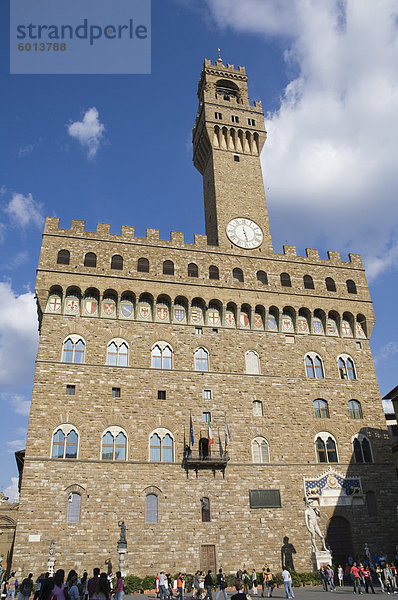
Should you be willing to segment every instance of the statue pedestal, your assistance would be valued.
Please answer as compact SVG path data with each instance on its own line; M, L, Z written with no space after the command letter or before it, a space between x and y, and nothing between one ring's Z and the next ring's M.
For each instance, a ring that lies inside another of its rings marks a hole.
M121 543L119 541L118 545L119 563L119 570L121 573L122 577L126 577L125 564L125 557L127 550L127 544Z
M321 550L323 551L313 551L312 554L312 562L314 571L319 571L320 567L328 564L332 565L332 556L330 552L329 551L325 551Z

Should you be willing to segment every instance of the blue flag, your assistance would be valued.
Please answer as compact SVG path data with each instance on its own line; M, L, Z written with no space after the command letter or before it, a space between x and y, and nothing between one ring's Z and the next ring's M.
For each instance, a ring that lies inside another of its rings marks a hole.
M190 442L193 447L194 444L194 437L193 428L192 415L190 415Z

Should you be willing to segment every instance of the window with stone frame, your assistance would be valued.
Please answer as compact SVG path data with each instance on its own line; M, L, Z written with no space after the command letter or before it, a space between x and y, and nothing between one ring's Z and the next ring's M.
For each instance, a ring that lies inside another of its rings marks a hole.
M324 373L323 362L320 356L316 353L310 352L305 357L305 363L306 373L308 378L320 378L318 379L324 378Z
M97 258L96 254L92 252L89 252L85 254L84 261L84 266L94 268L97 266Z
M69 265L70 263L70 252L67 250L64 249L59 251L57 255L57 264Z
M287 273L283 273L280 275L280 279L282 287L291 287L291 279L289 274Z
M146 495L145 518L146 523L158 523L158 497L155 493L150 493Z
M146 258L139 258L137 262L137 272L143 272L148 273L149 271L149 260Z
M205 348L201 347L197 349L196 348L194 355L195 370L204 372L209 370L209 354Z
M171 348L167 343L163 342L159 342L153 346L151 353L151 367L155 369L172 370L172 360L173 352Z
M262 401L258 400L254 400L253 403L253 416L260 417L264 416L263 415L263 405Z
M174 441L171 433L166 430L160 428L153 432L150 438L150 462L174 462Z
M338 461L337 447L336 442L332 435L326 432L322 432L317 435L315 441L315 447L317 459L318 463L337 463Z
M327 277L325 280L326 287L327 291L336 292L336 285L334 279L330 277Z
M361 434L353 439L353 449L355 461L357 463L372 463L373 461L370 443L367 437Z
M174 275L174 263L170 260L165 260L163 263L163 274L168 275Z
M258 270L256 275L257 277L257 281L258 281L264 285L268 285L268 278L267 273L261 270L259 272Z
M85 349L85 342L80 336L72 334L63 342L62 362L67 363L73 363L80 364L84 363Z
M209 267L209 279L215 280L219 280L219 268L213 265Z
M323 399L317 398L319 399L314 400L313 403L314 414L315 418L329 418L329 410L327 401Z
M124 367L128 366L128 358L129 350L128 345L126 341L120 338L115 338L108 343L107 350L107 355L106 364L110 366L119 366Z
M193 263L189 263L188 266L188 277L197 278L198 276L198 268L197 264Z
M202 497L200 501L201 501L201 518L202 522L211 522L210 501L208 497Z
M127 457L127 436L125 431L117 427L112 427L105 431L102 437L101 459L104 460L125 461Z
M123 270L123 258L121 255L115 254L117 255L113 255L111 259L111 269L114 270Z
M252 448L252 457L253 463L270 463L269 452L269 445L267 440L263 437L260 436L253 439L251 444Z
M68 523L80 523L81 499L81 495L76 492L70 492L68 496L67 520Z
M306 289L314 289L314 285L313 278L309 275L304 275L303 280L305 290Z
M349 414L350 418L353 419L359 420L363 418L361 404L358 400L351 400L348 402Z
M64 424L59 426L53 434L52 441L51 457L59 459L76 459L78 455L78 432L71 424Z
M349 280L346 281L347 291L348 293L353 294L357 294L357 289L356 285L354 281L349 279Z
M338 357L338 367L340 379L347 380L353 380L357 379L356 370L355 365L353 360L349 355L343 354Z

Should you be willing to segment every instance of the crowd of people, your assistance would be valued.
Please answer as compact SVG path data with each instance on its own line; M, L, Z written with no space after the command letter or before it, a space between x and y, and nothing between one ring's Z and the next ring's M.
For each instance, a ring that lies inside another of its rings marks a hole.
M43 573L36 579L36 588L32 600L111 600L113 595L115 600L122 600L124 591L121 573L117 571L115 587L113 583L112 573L100 572L100 568L94 568L93 577L89 578L86 570L80 579L75 570L70 570L65 581L65 571L61 569L57 570L54 576L50 576L49 572ZM6 600L30 600L34 585L33 574L31 573L19 583L14 572L11 572L11 576L2 581L2 597Z
M397 570L394 563L390 564L383 562L378 563L374 568L369 561L357 561L351 560L345 564L345 569L339 564L335 572L331 565L326 565L320 568L320 573L324 590L332 592L336 591L336 583L340 588L347 583L352 585L354 593L358 594L367 593L376 593L373 584L377 582L380 584L381 592L387 592L387 594L398 594Z

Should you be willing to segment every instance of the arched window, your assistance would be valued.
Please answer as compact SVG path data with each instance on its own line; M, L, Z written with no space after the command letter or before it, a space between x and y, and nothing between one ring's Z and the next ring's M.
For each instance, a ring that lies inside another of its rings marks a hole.
M158 495L151 493L146 495L146 523L158 523Z
M78 450L78 435L75 429L70 425L66 424L61 426L53 433L51 458L77 458Z
M259 356L258 355L255 351L248 351L245 355L246 374L259 374L260 372Z
M84 361L85 343L81 337L75 335L71 335L64 341L63 348L62 362L67 363L71 363L82 364Z
M146 258L139 258L137 262L137 272L143 272L148 273L149 271L149 260Z
M262 401L256 400L254 401L253 402L253 416L263 416L263 408Z
M163 274L168 275L174 275L174 264L173 262L169 260L165 260L163 263Z
M165 429L160 428L151 435L150 440L150 461L161 462L173 462L174 458L174 441L172 435Z
M71 492L68 497L67 520L68 523L80 523L81 496L79 493L75 492Z
M116 270L123 270L123 257L120 255L116 255L118 254L114 255L113 255L111 259L111 269Z
M314 285L313 278L309 275L304 275L303 280L305 289L314 289Z
M171 347L164 342L158 342L152 349L152 368L169 370L172 369L172 351Z
M355 400L351 400L348 402L349 414L350 418L353 419L361 419L363 418L362 414L361 405L359 401Z
M281 285L284 287L291 287L291 279L289 274L287 273L282 273L280 276Z
M194 263L189 263L188 266L188 277L198 278L198 266Z
M234 268L232 273L234 279L240 282L242 282L244 281L243 272L240 268Z
M347 291L348 293L353 294L357 294L357 289L356 285L354 281L349 279L349 280L346 281Z
M97 258L96 254L92 252L89 252L85 254L84 261L84 266L89 267L96 267L97 265Z
M353 380L357 379L355 366L352 358L347 355L342 355L338 357L338 363L339 375L341 379L348 379Z
M102 441L102 460L114 460L125 461L127 454L127 435L117 427L111 427L103 434Z
M210 515L211 517L210 508L210 501L208 497L202 497L201 500L201 512L202 522L210 522L211 520Z
M70 252L67 250L61 250L58 252L57 259L57 264L69 265L70 263Z
M308 378L324 378L324 372L322 360L320 356L314 353L308 353L305 357L305 361L306 373Z
M268 278L267 273L261 270L257 272L257 280L264 285L267 285L268 283Z
M269 463L269 446L267 440L263 437L255 437L252 442L252 457L253 463Z
M336 292L336 285L334 279L330 277L327 277L325 280L326 287L327 291Z
M317 418L329 418L329 412L328 405L327 401L326 401L322 399L317 399L313 401L314 415Z
M355 460L356 463L372 463L373 461L370 443L368 439L363 434L359 434L358 436L354 438L353 443L353 448Z
M195 362L195 370L198 371L208 371L209 364L208 363L208 358L209 356L207 351L203 348L197 348L199 349L195 350L194 356Z
M112 366L128 366L128 345L126 341L120 338L116 338L110 341L107 347L107 357L106 364Z
M219 271L218 267L214 266L210 266L209 269L209 279L218 280L219 280Z
M333 437L328 432L322 432L316 435L315 444L317 459L318 463L337 463L338 461L337 449L336 442Z

